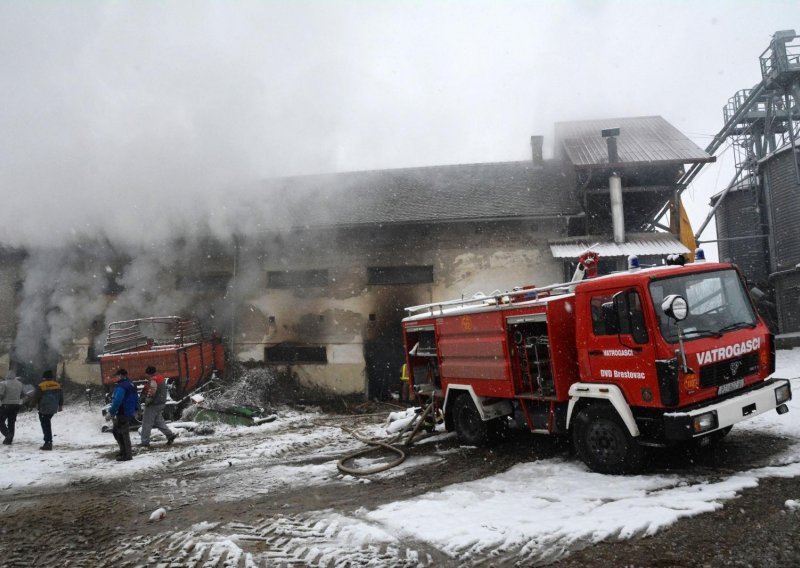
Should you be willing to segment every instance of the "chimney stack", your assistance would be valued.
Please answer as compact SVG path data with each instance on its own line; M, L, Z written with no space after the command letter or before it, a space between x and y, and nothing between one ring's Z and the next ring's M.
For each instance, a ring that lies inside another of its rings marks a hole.
M612 171L609 178L609 190L614 240L615 243L620 244L625 242L624 214L621 177L618 172ZM609 164L615 164L619 162L617 147L617 138L620 134L620 128L610 128L601 131L601 136L607 139L608 157Z
M609 129L601 130L601 136L605 138L607 142L608 158L609 164L613 164L618 163L617 137L620 135L620 128L611 128Z
M543 136L531 136L532 161L534 165L540 166L543 165Z

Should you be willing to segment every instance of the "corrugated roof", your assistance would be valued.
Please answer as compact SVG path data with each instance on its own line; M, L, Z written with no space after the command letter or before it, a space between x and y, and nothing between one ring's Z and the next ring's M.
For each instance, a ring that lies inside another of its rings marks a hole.
M267 193L279 224L295 227L401 223L441 221L543 218L580 214L581 210L575 195L575 179L572 171L563 171L561 163L547 162L540 168L529 162L507 162L356 172L275 179L267 182Z
M670 254L681 254L690 253L689 249L669 233L640 233L626 235L626 243L617 244L604 235L594 238L590 236L577 237L555 241L549 241L551 252L554 258L565 258L576 259L583 253L589 250L599 253L601 257L626 257L630 255L645 256L664 256Z
M619 127L621 132L617 139L619 162L629 164L644 164L655 165L671 163L685 164L714 161L714 158L701 149L673 126L660 116L648 116L555 123L556 147L563 147L569 160L578 168L607 165L608 161L607 141L601 135L601 130Z

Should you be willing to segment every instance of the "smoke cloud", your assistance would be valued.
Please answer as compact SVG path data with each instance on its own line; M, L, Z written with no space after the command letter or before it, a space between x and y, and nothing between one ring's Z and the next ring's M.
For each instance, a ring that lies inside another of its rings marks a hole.
M15 353L25 360L51 357L96 320L185 310L196 304L195 294L175 294L175 287L204 264L205 239L229 245L236 234L259 234L277 227L276 196L263 181L278 176L340 171L529 159L528 136L542 133L550 143L555 121L660 114L704 147L722 123L720 108L733 93L759 80L758 57L774 32L800 19L800 3L742 3L732 10L728 2L672 2L666 5L625 1L416 3L204 1L87 3L10 0L0 6L0 245L27 249ZM688 191L690 217L696 225L706 216L708 197L731 176L730 160L722 159ZM113 283L125 289L110 306L103 291ZM743 30L740 23L743 8L760 14ZM207 318L223 310L208 307Z

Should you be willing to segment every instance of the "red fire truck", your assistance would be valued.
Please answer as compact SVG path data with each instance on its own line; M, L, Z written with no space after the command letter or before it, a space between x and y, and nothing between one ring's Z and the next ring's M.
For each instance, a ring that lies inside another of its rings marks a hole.
M622 474L640 469L646 446L664 447L681 443L705 444L722 438L737 423L771 410L787 413L791 392L788 380L771 378L775 362L774 339L756 311L737 268L730 264L700 262L640 269L634 257L629 271L591 277L598 256L584 255L577 274L588 269L586 278L563 284L411 307L402 323L411 385L423 403L432 400L443 414L447 431L454 430L465 445L488 445L500 438L513 417L535 433L570 435L578 455L593 471Z

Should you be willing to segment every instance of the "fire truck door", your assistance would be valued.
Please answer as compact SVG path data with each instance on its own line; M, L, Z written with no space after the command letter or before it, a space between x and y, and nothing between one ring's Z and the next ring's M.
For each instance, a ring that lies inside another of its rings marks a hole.
M588 343L588 356L592 378L597 381L608 382L620 385L625 392L632 394L641 390L636 384L643 385L650 378L655 376L654 349L649 339L645 316L640 294L633 289L621 291L617 289L595 293L590 299L592 327Z

